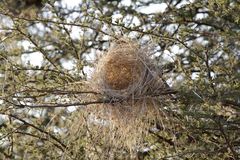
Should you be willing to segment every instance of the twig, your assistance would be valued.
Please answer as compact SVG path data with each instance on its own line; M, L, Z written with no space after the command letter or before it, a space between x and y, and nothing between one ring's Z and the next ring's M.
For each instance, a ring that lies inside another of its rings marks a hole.
M42 129L38 127L33 124L29 123L26 121L16 116L17 115L2 113L0 111L0 114L6 115L13 118L18 120L25 124L26 125L27 125L41 132L42 133L46 134L48 136L57 142L65 149L67 149L67 146L60 141L60 140L50 133L45 131Z
M227 145L231 152L234 158L234 160L237 160L238 158L238 156L233 147L229 138L226 134L222 125L220 121L217 121L219 122L215 122L218 124L220 132L221 132L227 144Z

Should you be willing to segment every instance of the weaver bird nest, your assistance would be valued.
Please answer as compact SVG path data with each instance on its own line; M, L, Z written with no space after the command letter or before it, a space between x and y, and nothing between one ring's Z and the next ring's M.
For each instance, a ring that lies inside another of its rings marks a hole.
M162 79L161 69L155 65L153 59L150 58L151 53L149 50L149 46L145 47L141 47L139 44L127 39L121 39L114 42L114 44L99 60L96 64L95 69L92 75L88 88L92 87L93 90L101 93L100 97L97 95L89 95L90 100L102 98L102 94L108 100L113 100L113 103L101 103L93 104L85 108L83 114L85 118L82 120L78 120L82 117L74 117L77 119L72 123L71 123L76 132L72 132L74 138L86 126L89 133L89 137L88 142L92 141L95 144L100 141L110 146L112 150L126 149L134 152L143 145L143 140L148 134L149 129L157 124L169 131L173 128L172 124L175 124L174 119L165 108L170 109L170 103L164 103L169 99L169 95L161 95L161 93L169 89ZM103 149L99 152L103 155L110 152ZM89 150L97 147L89 145ZM84 122L79 126L79 121ZM78 125L81 129L76 128ZM106 157L101 159L106 159Z
M153 63L152 59L150 59L149 54L150 54L147 48L141 48L138 44L126 39L121 39L116 42L100 60L96 66L95 72L93 76L93 83L96 89L109 97L116 98L120 98L125 99L134 97L135 98L157 94L157 92L161 92L163 88L167 88L166 87L161 79L161 74L160 69L157 69Z

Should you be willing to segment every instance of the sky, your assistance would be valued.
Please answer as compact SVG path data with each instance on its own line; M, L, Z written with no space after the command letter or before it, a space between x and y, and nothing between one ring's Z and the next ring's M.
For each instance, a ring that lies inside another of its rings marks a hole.
M33 52L35 53L27 54L23 54L22 57L22 63L28 65L37 66L41 67L42 66L43 56L40 52ZM160 3L156 4L150 4L149 6L145 7L137 8L137 12L138 11L142 13L149 14L153 13L162 12L167 8L167 4L165 3ZM179 48L176 44L169 50L165 50L162 58L170 62L173 62L176 54L184 52L184 50ZM70 9L76 7L80 4L81 0L70 0L72 1L66 0L62 0L62 5ZM72 32L71 35L73 39L80 38L83 31L78 27L73 27L71 28ZM62 61L62 64L65 69L70 70L74 69L75 65L74 61L68 60L70 61ZM29 48L34 47L30 42L26 41L21 42L25 50L32 50ZM122 5L129 6L132 4L131 0L122 0ZM88 54L87 56L86 54L86 59L92 62L95 58L93 54ZM92 69L93 68L89 67L84 67L84 72L91 75ZM120 14L116 14L112 16L112 20L115 21L116 19L121 17L121 15ZM138 25L139 24L139 20L137 18L133 20L133 24ZM191 0L187 0L182 2L184 3L179 5L183 5ZM202 18L204 17L203 13L202 15L198 15L197 19L198 18ZM193 75L192 79L194 79L198 76L197 75ZM45 27L40 25L39 25L38 28Z
M35 53L28 54L24 54L22 57L22 63L25 64L29 64L33 66L37 66L41 67L43 59L43 55L39 52L33 52ZM163 12L167 6L165 3L161 3L157 4L150 4L148 7L144 7L138 8L138 11L142 13L149 14L157 12ZM62 5L68 8L72 8L76 7L80 4L81 0L70 0L72 1L66 0L62 0ZM22 44L25 50L29 50L29 49L34 46L30 43L26 41L23 41ZM74 64L68 61L69 62L64 62L63 65L65 68L70 70L73 69L74 65ZM79 37L79 30L76 26L75 29L73 26L72 38L76 38ZM126 6L130 6L131 2L131 0L123 0L122 3L122 4ZM121 15L113 15L113 21L116 17L117 18ZM132 22L137 24L138 22L138 20L136 19Z

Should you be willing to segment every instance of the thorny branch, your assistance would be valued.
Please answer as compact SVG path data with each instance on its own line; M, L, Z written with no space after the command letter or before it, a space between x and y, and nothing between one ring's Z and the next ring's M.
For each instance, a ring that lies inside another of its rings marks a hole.
M35 129L42 133L43 133L47 136L48 136L52 139L54 140L61 145L62 149L61 150L67 149L67 146L56 137L50 133L38 127L33 124L30 123L26 121L21 118L18 117L18 116L11 114L4 113L0 113L0 114L9 116L10 117L18 120L22 122L22 123Z
M10 104L20 108L26 108L24 107L35 108L57 108L62 107L79 106L85 106L94 104L111 103L120 103L125 100L123 99L107 98L103 98L93 101L87 101L72 103L64 103L59 104L53 103L39 104L33 105L21 104L17 104L13 102L3 98L1 98L5 101ZM154 95L150 95L148 96L154 97L164 95L175 94L178 92L176 91L167 91L169 92L164 92ZM56 89L56 91L52 93L56 93L64 94L68 93L64 91L63 92L59 91L59 93ZM97 92L93 92L89 91L87 92L74 92L77 93L91 93L95 94ZM142 97L136 97L136 101L138 99L144 98ZM21 98L20 96L19 98ZM19 103L21 103L20 101Z

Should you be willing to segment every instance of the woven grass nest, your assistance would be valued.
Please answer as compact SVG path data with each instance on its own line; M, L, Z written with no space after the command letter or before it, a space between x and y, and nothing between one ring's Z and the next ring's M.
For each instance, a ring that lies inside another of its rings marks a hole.
M92 81L94 85L94 88L108 97L125 99L134 98L138 99L141 97L155 95L163 90L166 86L163 82L161 78L161 69L155 67L153 61L150 57L149 50L145 47L140 47L140 45L128 39L121 39L117 41L116 40L113 46L109 48L108 52L100 59L96 66Z
M120 150L131 152L132 156L136 155L137 150L144 148L144 138L148 136L150 128L154 128L157 124L168 131L169 135L175 127L176 121L169 111L171 104L166 100L171 99L166 95L161 95L161 93L169 89L162 79L161 69L155 65L154 61L151 57L150 46L143 47L131 40L123 38L113 42L113 45L100 58L96 64L95 69L89 82L86 87L102 94L98 95L89 95L87 98L91 100L96 99L102 99L102 97L106 97L111 100L113 99L113 103L100 103L92 104L84 109L84 111L70 123L73 127L72 136L75 140L75 136L81 133L77 132L84 130L84 126L86 126L89 134L87 140L89 143L90 152L94 148L96 148L96 142L102 141L101 142L111 147L112 152ZM104 159L110 155L103 156L111 151L102 148L98 152L102 154ZM78 121L85 122L80 125ZM82 117L87 117L82 120L81 121ZM80 116L82 113L84 116Z

